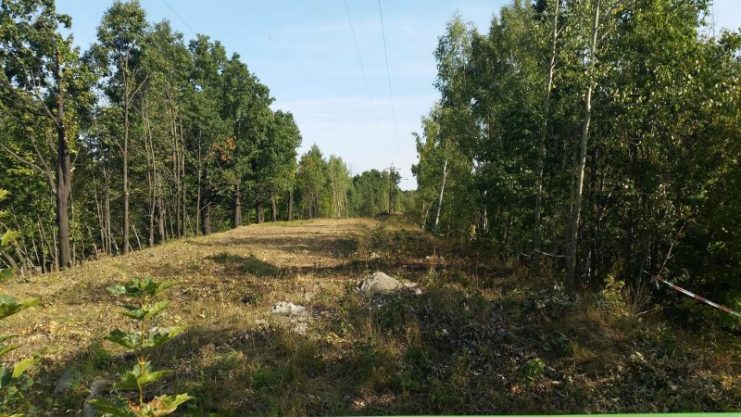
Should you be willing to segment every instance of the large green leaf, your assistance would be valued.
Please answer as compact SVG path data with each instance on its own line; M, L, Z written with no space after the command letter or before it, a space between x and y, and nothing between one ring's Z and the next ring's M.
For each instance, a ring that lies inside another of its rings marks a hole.
M14 350L20 346L21 345L1 345L0 343L0 357L1 357L9 352Z
M115 403L100 399L94 399L87 402L101 413L113 415L115 417L134 417L138 416L129 408L129 405L122 401Z
M10 194L10 192L4 189L0 189L0 201L2 201L6 199Z
M174 327L162 328L153 328L145 339L142 347L150 348L157 347L162 345L168 342L176 337L183 332L186 328L179 326Z
M110 334L104 338L125 348L130 349L134 349L138 348L141 342L141 336L140 332L136 332L126 333L119 329L115 329L109 333Z
M14 379L19 377L35 364L34 358L27 358L16 364L13 370L12 377Z
M127 296L134 297L147 296L151 297L159 294L171 287L174 283L170 281L165 281L159 283L148 277L149 278L136 278L127 283L121 283L110 286L107 290L113 295L120 296Z
M29 299L19 300L11 296L5 295L0 295L0 319L4 318L17 313L25 309L38 304L38 299Z
M105 339L117 344L127 349L148 348L158 347L171 340L184 331L185 327L175 327L161 328L157 327L152 329L143 337L141 332L135 331L127 333L119 329L112 330Z
M136 390L149 385L170 374L170 371L152 371L150 362L146 362L143 364L136 364L131 371L127 371L122 377L121 381L115 385L115 389L126 390Z
M144 305L140 307L136 306L125 306L126 310L122 314L133 319L141 321L146 320L156 315L169 306L170 302L168 301L160 301L160 302L153 304Z
M144 404L140 407L134 406L131 407L136 415L140 417L159 417L168 415L173 413L177 410L178 406L193 398L187 394L180 394L176 396L164 395L156 397L149 402Z

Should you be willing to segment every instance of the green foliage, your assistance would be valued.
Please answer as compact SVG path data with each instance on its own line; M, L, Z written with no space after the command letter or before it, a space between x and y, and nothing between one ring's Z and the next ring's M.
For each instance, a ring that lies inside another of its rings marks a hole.
M14 297L7 295L0 295L0 319L2 319L31 307L38 304L38 300L30 298L28 299L19 300Z
M351 211L354 216L365 217L369 217L395 210L398 208L398 196L400 192L398 188L399 174L395 171L380 171L372 169L355 176L352 180L352 188L350 191L349 202Z
M143 334L138 331L125 332L119 329L112 330L105 339L126 348L131 350L153 348L158 347L172 340L185 330L183 327L173 327L161 328L157 327L152 329L148 332Z
M502 256L535 260L553 267L558 279L563 271L575 198L574 175L584 165L584 186L577 232L576 267L580 288L599 289L618 280L633 288L645 287L646 271L672 277L718 301L734 304L739 293L739 243L733 236L738 227L739 181L739 91L741 33L726 31L711 37L703 30L709 6L705 1L660 0L559 2L543 0L534 4L518 1L504 7L485 34L465 25L460 17L453 18L439 40L436 52L440 100L424 120L417 144L420 161L412 168L419 184L416 217L420 224L457 238L485 243ZM588 129L585 133L585 92L591 83L593 92ZM582 137L588 137L584 164L580 161ZM590 54L593 29L599 34L594 54ZM593 28L596 7L600 7L598 25Z
M25 399L24 392L28 392L33 384L33 380L27 375L27 371L35 365L35 358L26 358L10 366L4 364L0 365L0 410L0 414L8 412L14 413L18 411L28 412L33 410L31 404ZM28 299L20 300L8 295L0 294L0 320L38 304L38 299ZM19 347L20 345L7 343L16 337L11 335L0 335L0 358ZM12 275L9 270L0 270L0 282ZM24 414L10 414L14 416L21 416Z
M174 413L178 407L193 398L185 394L180 394L176 396L163 395L156 397L148 402L137 405L127 405L124 401L111 402L99 399L91 400L90 404L100 411L117 417L156 417L165 416Z
M136 364L131 371L124 373L120 381L114 387L120 390L139 390L144 387L149 385L170 374L170 371L152 371L151 366L148 362L143 364Z
M545 362L540 358L536 357L527 361L523 366L522 371L524 380L530 383L535 381L540 378L543 373L545 369Z
M130 282L111 286L106 290L114 296L137 297L146 297L144 298L155 297L171 287L174 283L170 281L159 282L159 283L148 277L149 278L135 278Z
M184 393L175 396L163 395L155 397L149 401L145 401L145 388L168 376L171 372L164 370L155 371L147 359L146 350L158 347L170 341L185 330L181 327L153 327L147 331L143 331L147 322L161 313L169 306L169 301L150 302L152 298L160 295L174 284L170 281L157 282L150 278L136 278L129 282L116 284L108 288L109 293L129 299L132 303L124 306L123 315L135 321L139 330L127 332L117 329L111 331L105 339L135 353L137 357L137 362L130 371L123 372L120 381L113 385L116 391L137 391L139 401L133 402L119 398L113 402L102 399L95 399L88 402L99 411L116 416L134 416L143 417L164 416L174 413L178 406L193 398Z

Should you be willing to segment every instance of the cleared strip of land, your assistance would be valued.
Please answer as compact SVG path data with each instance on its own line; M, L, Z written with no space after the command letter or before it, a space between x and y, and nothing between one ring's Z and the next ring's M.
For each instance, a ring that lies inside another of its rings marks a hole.
M131 361L101 339L111 328L126 326L115 300L104 290L112 283L140 275L176 281L167 296L173 303L161 322L189 326L185 334L152 355L155 365L175 372L159 390L191 393L202 410L220 411L223 415L267 414L296 415L345 414L637 412L739 410L740 353L733 349L738 339L730 334L697 331L668 322L660 311L636 316L632 308L607 292L574 303L552 288L550 279L533 280L522 266L499 264L494 255L457 249L394 217L386 220L350 219L253 225L206 237L190 238L123 256L97 260L61 273L17 279L6 287L7 294L40 297L43 305L8 319L3 333L18 334L23 345L11 358L40 354L42 364L36 371L38 404L56 415L77 415L93 379L112 378ZM355 290L364 276L377 270L419 286L422 295L407 290L368 300ZM285 317L271 313L272 306L281 300L306 307L306 316Z

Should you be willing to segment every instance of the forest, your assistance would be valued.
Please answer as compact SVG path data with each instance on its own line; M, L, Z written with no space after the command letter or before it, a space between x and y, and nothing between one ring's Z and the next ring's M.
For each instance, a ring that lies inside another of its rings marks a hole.
M366 172L352 178L345 162L338 156L325 157L315 146L297 160L301 134L290 112L270 109L274 98L236 53L229 56L225 45L202 34L188 42L166 22L149 23L141 4L135 1L115 3L104 15L97 29L97 42L84 52L73 46L70 17L56 13L53 1L12 1L3 3L0 54L2 68L0 109L2 188L10 197L0 228L17 236L0 258L0 265L26 272L45 272L70 267L100 254L121 254L185 236L234 228L251 221L263 223L267 209L271 221L299 218L365 216L396 210L399 176L393 168Z
M675 279L737 308L741 307L740 185L741 111L739 104L741 32L723 31L712 36L708 34L709 2L692 0L580 1L538 1L531 4L522 0L502 9L487 33L480 33L458 16L450 22L435 52L438 68L437 84L441 97L422 121L421 134L416 135L419 162L413 169L419 184L417 215L422 225L452 238L477 241L494 249L503 258L514 258L564 272L564 285L570 290L603 288L606 283L617 279L637 289L648 284L656 274Z
M737 350L741 321L741 215L741 30L715 30L709 0L513 0L493 14L486 32L456 13L434 34L437 98L407 140L415 143L418 159L410 168L418 188L402 190L402 169L391 165L354 173L344 158L305 142L293 113L277 108L270 89L229 46L202 33L188 39L167 21L151 22L140 0L114 0L98 22L94 43L83 49L75 45L73 18L58 11L54 0L3 0L0 6L0 212L0 416L167 416L595 413L741 410L741 353Z

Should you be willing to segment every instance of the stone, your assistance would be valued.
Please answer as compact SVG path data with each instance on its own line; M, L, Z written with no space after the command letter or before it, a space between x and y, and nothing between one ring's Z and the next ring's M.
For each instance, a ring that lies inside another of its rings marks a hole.
M81 416L84 417L95 417L99 415L95 408L89 402L94 399L99 397L107 386L111 385L111 382L105 379L101 378L96 378L92 383L89 390L89 393L85 400L82 411Z
M54 389L53 394L55 398L60 398L64 396L71 387L74 382L74 380L78 377L77 373L74 369L70 368L65 371L57 382Z
M291 302L280 301L276 303L272 306L271 313L284 316L302 316L308 314L305 306L297 305Z
M402 283L382 272L378 271L364 278L359 288L360 293L369 298L370 298L378 294L384 294L396 291L404 287Z

